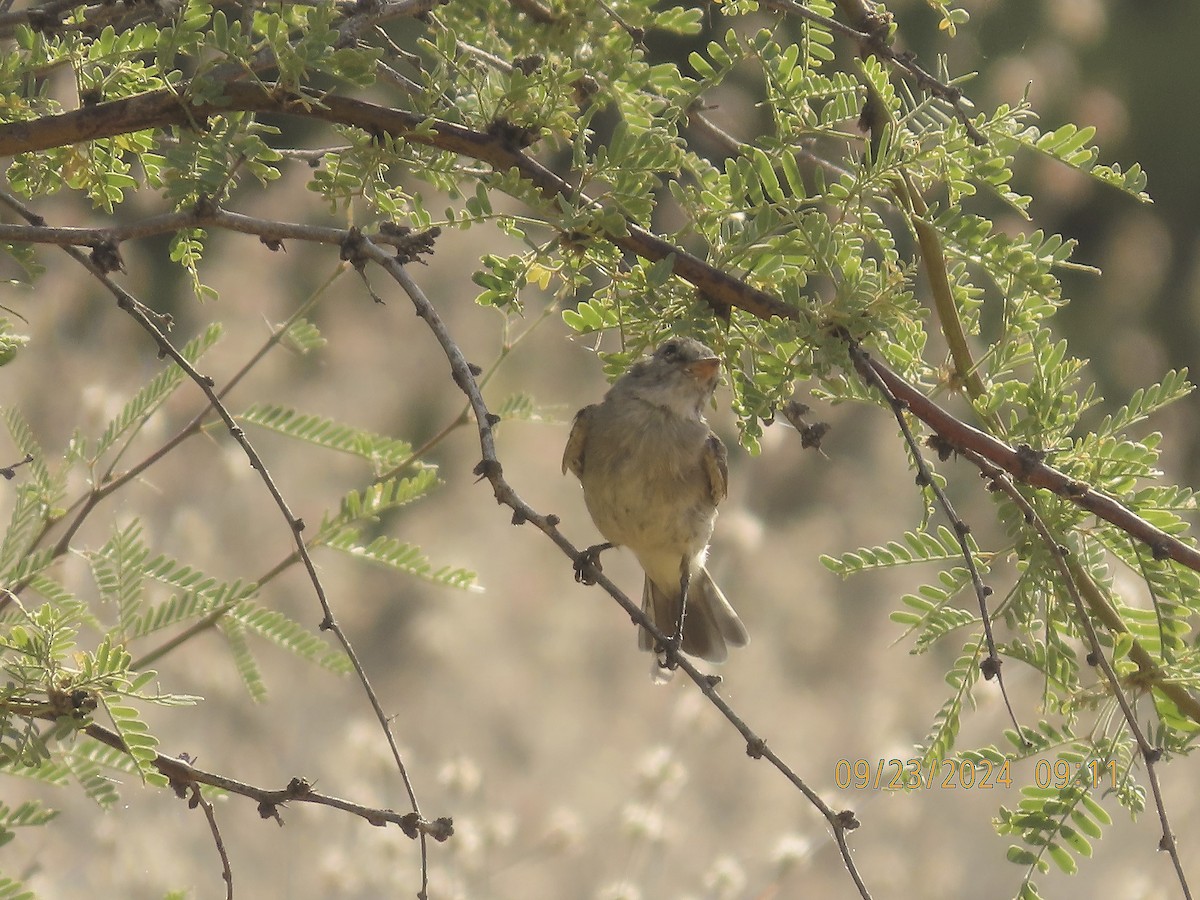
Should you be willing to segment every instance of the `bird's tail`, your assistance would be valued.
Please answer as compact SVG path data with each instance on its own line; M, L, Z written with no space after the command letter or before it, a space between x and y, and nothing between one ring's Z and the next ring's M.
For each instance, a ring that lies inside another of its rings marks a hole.
M728 647L745 646L749 640L748 632L731 605L703 567L699 567L691 578L683 632L682 650L686 654L712 662L722 662L728 657ZM669 638L675 633L679 612L679 584L673 585L671 591L664 590L647 577L645 582L642 607L661 632ZM655 650L655 640L645 629L639 629L639 648L646 650Z

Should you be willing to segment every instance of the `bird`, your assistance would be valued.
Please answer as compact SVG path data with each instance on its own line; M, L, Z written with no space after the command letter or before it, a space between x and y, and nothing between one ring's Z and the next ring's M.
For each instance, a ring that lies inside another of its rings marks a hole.
M658 665L669 669L671 650L716 663L726 660L729 647L744 647L750 639L744 624L704 566L719 504L727 497L727 450L703 417L703 408L713 396L720 376L720 360L708 346L692 338L672 337L635 363L610 388L602 402L584 407L575 417L562 462L563 473L570 471L580 480L589 515L607 542L583 550L576 566L577 580L589 581L589 569L599 570L599 552L620 545L632 550L645 573L642 609L674 646L658 647L647 629L639 628L639 647L656 652ZM678 633L681 598L686 593L682 634Z

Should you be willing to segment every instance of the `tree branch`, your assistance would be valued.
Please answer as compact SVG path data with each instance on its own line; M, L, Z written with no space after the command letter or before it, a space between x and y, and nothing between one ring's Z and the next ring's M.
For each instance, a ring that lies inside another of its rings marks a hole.
M332 94L321 97L319 101L263 84L226 83L223 105L212 101L188 107L186 98L163 92L148 93L30 122L0 125L0 156L169 125L177 125L234 110L295 115L364 129L484 161L498 171L516 170L550 202L559 197L596 204L515 145L511 131L500 127L483 133L453 123L432 121L420 115ZM1054 491L1147 544L1158 559L1167 557L1200 572L1200 551L1148 523L1117 501L1045 464L1026 448L1013 448L952 416L874 357L869 363L898 400L953 447L968 447L1021 482ZM626 231L607 233L606 238L623 250L654 262L673 256L673 273L697 288L717 312L735 307L767 320L774 316L795 321L809 321L809 314L675 246L633 222L626 222Z

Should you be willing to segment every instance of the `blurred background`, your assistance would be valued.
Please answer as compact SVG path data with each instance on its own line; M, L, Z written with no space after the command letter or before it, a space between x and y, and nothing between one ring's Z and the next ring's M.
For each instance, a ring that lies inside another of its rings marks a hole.
M476 569L483 592L454 592L324 552L317 558L332 603L390 713L425 816L454 816L455 838L430 848L432 898L847 898L857 896L821 817L768 764L748 759L741 739L683 678L654 688L629 619L599 589L576 586L569 562L532 527L514 527L471 471L480 455L472 428L456 429L430 453L445 483L432 496L385 519L380 532L422 544L435 562ZM710 417L731 449L731 495L719 518L710 567L752 632L752 643L722 668L724 694L751 726L833 807L853 809L863 825L851 838L857 863L875 897L1009 897L1025 871L1009 863L989 821L999 805L1016 806L1019 789L933 789L902 796L837 788L837 762L912 757L949 690L941 678L959 650L952 644L915 657L887 615L933 571L835 579L817 558L885 541L919 525L924 508L889 416L877 409L816 408L834 428L817 455L781 424L768 429L761 457L740 451L727 408ZM1103 277L1066 273L1071 305L1057 321L1113 408L1168 369L1193 365L1200 303L1195 159L1200 78L1190 64L1200 5L1089 1L964 0L973 20L951 41L919 0L896 0L901 41L927 63L946 53L951 73L980 72L965 90L980 110L1017 101L1027 88L1047 130L1065 121L1097 126L1103 160L1146 167L1155 204L1144 206L1040 159L1018 158L1018 187L1035 197L1033 226L1080 240L1077 260L1104 269ZM269 788L303 775L325 793L406 811L405 795L362 691L263 645L258 652L272 696L266 705L248 699L221 639L204 636L158 664L164 689L204 696L200 710L147 710L165 753L189 753L201 767ZM273 401L422 444L456 418L463 404L432 335L380 272L369 275L388 305L375 306L354 273L342 274L313 317L330 344L305 358L276 350L230 398L232 409ZM75 426L95 433L162 364L139 329L67 259L41 253L49 272L30 290L5 286L0 301L27 316L33 346L0 373L3 401L22 409L49 454L62 453ZM168 793L125 784L121 806L102 814L73 791L30 791L65 810L59 822L9 844L1 864L47 898L224 896L219 862L203 818ZM157 551L200 562L218 578L255 578L287 553L291 541L257 478L229 437L216 431L187 443L93 515L78 544L97 549L114 526L139 518ZM297 805L283 811L285 828L259 819L252 803L233 796L216 807L240 898L412 897L419 887L417 847L401 836L327 809ZM131 292L174 316L180 341L219 319L228 333L200 366L221 384L337 266L335 250L294 245L274 256L253 237L215 235L204 274L221 300L200 305L159 241L123 246ZM606 390L598 361L531 292L520 344L487 387L492 408L516 392L533 395L541 421L503 423L498 448L509 482L536 510L561 516L563 532L580 547L598 541L575 480L558 474L571 415ZM1135 823L1109 799L1114 822L1074 878L1055 873L1035 879L1049 898L1180 896L1152 810ZM501 353L501 317L474 305L469 273L492 238L479 229L444 234L427 266L411 268L471 360L487 368ZM312 520L372 474L352 458L322 453L256 430L251 434L297 514ZM1184 860L1198 859L1197 760L1180 758L1161 770ZM1167 478L1195 484L1197 400L1187 400L1150 424L1164 433ZM992 686L981 686L959 746L1000 743L1007 719ZM321 612L298 569L273 583L261 601L315 627ZM986 545L991 507L968 467L947 463L956 502ZM146 454L201 408L199 392L185 385L136 445ZM292 219L314 216L303 163L288 168L269 214ZM1023 722L1036 720L1040 681L1014 666L1006 674ZM63 196L38 206L52 224L94 224L98 218ZM629 554L609 553L605 572L637 597L642 577ZM70 586L89 592L86 562L72 557L59 573ZM149 215L159 202L145 196L128 212ZM1031 781L1032 766L1013 772L1015 786ZM737 120L738 105L725 100L720 114Z

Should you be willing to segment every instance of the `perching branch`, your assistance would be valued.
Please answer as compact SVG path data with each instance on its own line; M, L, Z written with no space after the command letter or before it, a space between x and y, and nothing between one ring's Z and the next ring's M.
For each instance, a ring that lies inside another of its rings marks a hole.
M356 257L361 263L370 260L383 268L409 296L419 316L433 332L449 362L453 379L466 396L474 414L483 458L474 472L489 482L497 502L513 509L513 525L533 524L557 545L573 563L583 562L584 554L560 533L558 516L538 513L521 498L503 476L503 467L496 453L493 430L499 419L489 411L476 379L483 371L468 362L435 308L401 262L364 237L358 244ZM822 813L831 829L847 870L864 900L869 900L870 894L856 866L846 838L847 833L860 825L851 810L833 810L739 717L717 691L721 679L700 672L686 657L678 655L678 665L747 741L747 754L754 758L766 758ZM658 629L643 610L601 572L595 572L596 582L628 613L635 624L645 628L660 646L667 646L671 639Z
M351 126L478 159L501 171L516 170L550 202L560 197L589 202L578 190L524 152L511 131L498 126L488 133L329 93L317 105L306 97L263 84L227 83L224 106L211 102L190 106L190 115L198 119L237 110L293 115ZM1023 483L1058 493L1148 545L1157 558L1170 558L1200 573L1200 551L1148 523L1117 501L1052 468L1027 449L1014 448L947 413L874 356L870 364L890 390L918 418L953 447L967 446ZM153 92L31 122L0 125L0 156L111 136L149 128L188 124L183 100L164 92ZM653 262L673 258L673 273L696 288L716 311L736 307L765 320L775 316L801 322L812 315L683 250L633 222L626 222L626 231L605 235L616 247Z

